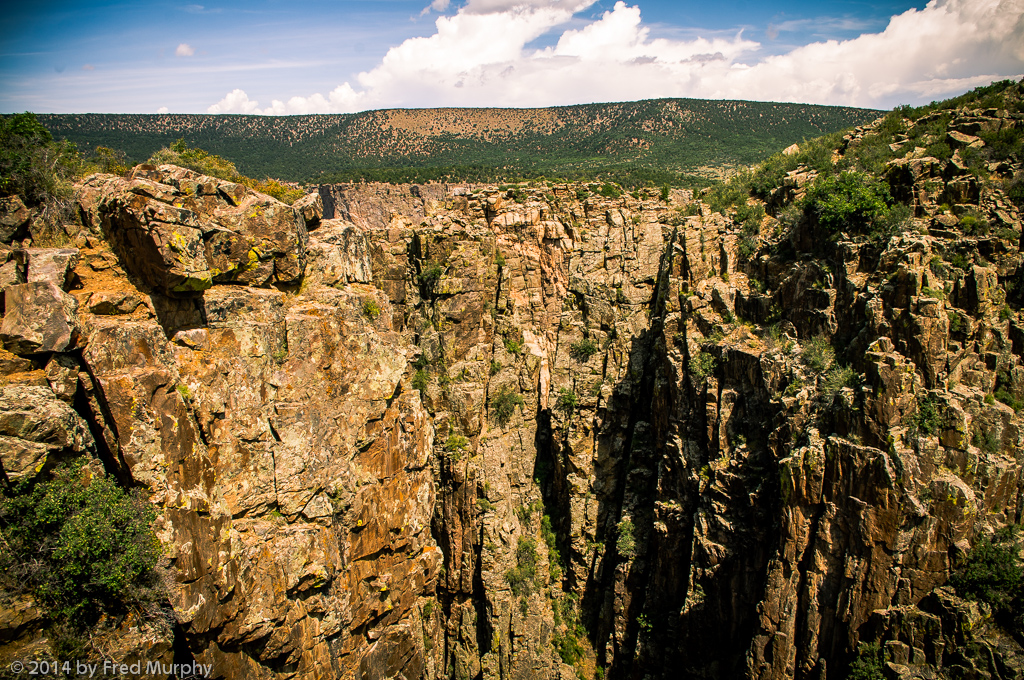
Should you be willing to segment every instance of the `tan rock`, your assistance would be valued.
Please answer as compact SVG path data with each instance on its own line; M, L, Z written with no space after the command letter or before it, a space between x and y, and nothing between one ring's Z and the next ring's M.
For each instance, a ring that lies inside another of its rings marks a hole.
M20 197L16 196L0 197L0 244L10 243L13 239L28 223L30 214Z
M5 315L0 326L0 339L9 350L18 354L34 354L44 352L59 352L74 347L78 341L79 329L76 300L52 283L46 281L9 286L5 291Z

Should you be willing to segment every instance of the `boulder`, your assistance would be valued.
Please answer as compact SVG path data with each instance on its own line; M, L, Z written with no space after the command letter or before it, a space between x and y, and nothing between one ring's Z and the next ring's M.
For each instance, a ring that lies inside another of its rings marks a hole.
M310 275L314 281L333 286L356 282L363 283L370 283L372 279L372 264L370 259L368 239L365 231L353 224L342 220L324 220L321 227L311 239L309 247L310 263Z
M79 262L79 250L75 248L29 248L24 251L24 257L26 261L27 277L27 282L51 282L64 290L68 290L70 282L70 275Z
M160 292L173 297L191 296L221 282L256 286L299 283L305 271L307 235L306 222L318 222L323 210L318 196L298 209L235 183L227 182L172 165L138 167L129 181L90 177L83 192L83 211L94 215L105 227L130 270Z
M984 141L979 137L954 130L950 130L947 134L947 142L953 149L966 148L979 148L984 145Z
M8 479L34 477L57 462L59 458L91 451L95 445L87 424L66 402L58 400L48 387L20 385L8 385L0 388L0 459Z
M18 356L1 348L0 349L0 375L7 375L34 370L36 366L32 360Z
M296 201L293 205L293 208L299 211L306 225L307 229L312 230L319 226L324 215L324 208L320 193L310 193Z
M78 362L71 354L54 354L46 366L45 370L47 381L52 391L57 398L72 405L76 394L79 382L78 378L81 367Z
M91 314L112 316L132 314L143 302L140 297L134 293L121 291L101 291L93 294L89 297L86 307Z
M190 211L158 211L144 202L139 210L133 205L139 201L117 199L113 205L109 215L111 225L119 234L127 266L148 284L168 295L173 296L200 292L212 286L212 274L206 259L202 231L197 228L198 217ZM169 218L175 221L161 221L157 217Z
M60 352L75 346L78 336L77 301L52 283L43 281L21 284L8 287L5 292L5 304L6 314L0 327L0 339L8 349L16 354L33 354L45 352Z
M29 221L30 213L18 195L0 198L0 243L10 243L18 233Z
M25 283L23 271L16 260L12 259L0 265L0 291L6 290L9 286Z

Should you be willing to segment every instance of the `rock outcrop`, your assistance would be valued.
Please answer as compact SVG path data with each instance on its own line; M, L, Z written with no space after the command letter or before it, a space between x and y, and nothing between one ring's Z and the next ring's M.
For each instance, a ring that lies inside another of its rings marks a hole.
M807 222L784 226L777 216L808 189L815 172L798 167L769 198L755 248L745 251L743 225L702 205L646 190L610 197L566 183L518 187L341 185L328 187L291 207L234 185L168 166L139 169L131 180L93 175L80 189L91 232L77 255L26 253L27 274L7 285L0 373L0 439L7 478L41 473L65 456L89 454L122 482L143 489L157 510L178 648L225 678L572 678L605 669L609 677L842 678L860 643L878 643L891 677L1017 677L1023 652L984 610L944 587L957 563L981 535L1021 521L1024 504L1023 420L1014 408L1024 399L1024 317L1020 316L1021 234L1020 209L992 182L979 181L958 159L939 160L909 150L884 170L890 193L907 201L913 214L898 233L871 239L842 234L827 240ZM951 147L968 148L986 125L1022 125L1021 117L962 110L948 122ZM0 639L25 646L42 633L32 602L17 600L0 616ZM870 125L848 136L837 158L873 134ZM987 177L1020 176L1015 166L992 169ZM50 333L59 320L74 332Z

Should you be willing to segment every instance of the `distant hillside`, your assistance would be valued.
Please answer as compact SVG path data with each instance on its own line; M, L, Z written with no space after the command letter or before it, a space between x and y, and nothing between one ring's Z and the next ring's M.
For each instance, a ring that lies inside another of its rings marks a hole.
M240 171L250 176L270 176L293 181L363 179L420 181L443 178L490 180L541 175L567 178L616 177L631 183L662 183L678 179L680 173L713 174L713 169L756 162L793 143L870 121L883 112L856 108L735 101L664 99L625 103L597 104L539 109L401 109L342 114L277 117L232 115L157 114L153 115L84 114L40 115L39 119L57 137L75 142L84 153L102 145L124 151L132 161L140 161L177 138L235 161Z

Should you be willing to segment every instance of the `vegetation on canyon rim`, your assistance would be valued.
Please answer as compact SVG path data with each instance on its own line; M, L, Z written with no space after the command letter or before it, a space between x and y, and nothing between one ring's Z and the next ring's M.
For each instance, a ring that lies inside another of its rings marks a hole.
M6 484L0 496L0 527L5 543L0 551L0 582L6 592L28 592L36 600L65 640L74 640L75 633L95 623L103 613L122 614L130 609L157 616L166 594L155 568L162 548L152 528L156 512L140 492L125 492L111 478L96 474L79 459L57 467L50 477L33 482L21 480Z

